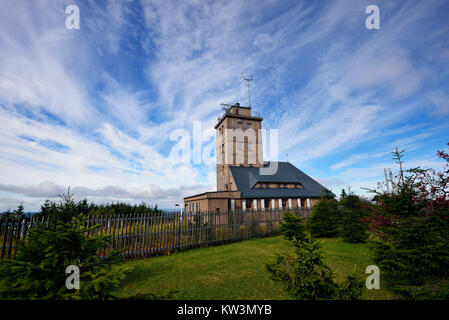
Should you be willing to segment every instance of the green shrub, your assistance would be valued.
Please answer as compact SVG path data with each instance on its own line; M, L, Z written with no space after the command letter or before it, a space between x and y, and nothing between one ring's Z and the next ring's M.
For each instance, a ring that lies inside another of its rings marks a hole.
M338 294L338 298L342 300L357 300L363 294L364 284L358 276L356 276L356 272L354 269L353 273L350 274L345 277L345 281L343 281L340 285L339 291Z
M94 237L87 237L87 232L94 230L97 226L87 228L83 226L84 217L80 216L69 222L55 221L49 225L41 225L30 230L28 242L20 244L16 257L12 260L5 260L0 267L0 276L2 283L0 294L1 298L14 299L107 299L113 298L112 292L118 288L126 270L121 266L114 265L122 260L116 253L110 253L109 257L102 259L97 255L97 251L106 248L109 243L109 236L101 235ZM68 265L76 265L80 270L80 290L70 290L66 288L65 281L68 276L65 271Z
M306 241L306 236L305 232L302 218L298 217L293 214L288 212L283 212L283 219L280 223L279 231L285 236L288 241Z
M357 243L364 242L368 238L368 234L365 225L363 225L361 221L362 217L359 211L352 209L344 210L342 215L341 224L341 235L344 241L350 243Z
M61 201L57 202L46 200L41 206L40 211L35 215L39 217L45 217L50 220L67 222L72 220L73 217L78 217L80 214L92 216L105 215L110 215L131 216L144 214L156 216L159 216L163 214L156 206L153 208L144 203L132 205L131 204L119 202L115 203L107 203L101 204L89 203L86 199L76 202L70 192L70 187L66 195L60 195Z
M361 205L363 201L362 200L359 196L354 194L350 191L349 190L349 194L344 191L346 190L343 189L340 197L339 204L343 206L344 208L349 209L353 209Z
M278 254L270 261L264 264L265 269L269 275L270 279L279 283L286 292L292 297L296 299L357 299L361 296L363 287L363 282L354 274L347 276L344 282L339 284L334 281L334 276L332 270L324 263L319 244L305 234L301 219L289 213L284 213L283 220L281 224L281 232L295 248L295 254L291 255L284 253Z
M378 240L373 242L374 254L374 258L379 267L388 272L398 286L398 290L403 294L407 292L406 285L410 286L410 296L416 295L420 291L422 296L426 283L433 283L434 286L439 281L445 282L449 276L449 212L439 212L430 216L420 217L412 217L402 220L397 224L385 230L385 240ZM421 291L416 288L424 286ZM447 294L442 290L443 295Z
M438 172L433 169L414 168L403 172L402 167L401 152L395 151L395 158L400 165L400 175L394 189L391 193L382 191L372 190L376 195L373 199L379 203L369 218L375 239L372 244L375 262L385 272L396 291L412 299L447 299L449 295L449 163L449 154L443 151L438 151L438 156L446 162L446 169Z
M333 297L337 291L338 287L333 280L333 274L331 269L323 263L322 257L319 251L319 244L311 240L310 242L304 241L300 247L296 247L296 255L289 255L284 253L276 255L271 262L265 264L265 268L269 275L270 279L281 284L282 288L292 297L296 299L328 299Z
M312 213L307 222L307 227L311 233L313 237L333 237L338 235L339 230L339 226L340 214L337 208L338 202L333 199L328 199L322 198L312 210Z

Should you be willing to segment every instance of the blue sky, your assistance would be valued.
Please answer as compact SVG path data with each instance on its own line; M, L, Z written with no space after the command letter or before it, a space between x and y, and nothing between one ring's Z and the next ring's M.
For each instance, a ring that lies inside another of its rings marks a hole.
M36 210L45 198L54 198L70 185L77 198L87 198L95 202L111 201L146 202L170 209L186 195L215 189L215 168L214 164L172 163L169 159L174 144L169 135L178 128L192 132L192 121L201 121L204 130L212 128L221 111L220 102L239 102L246 104L246 88L241 75L253 74L252 107L264 117L263 126L267 129L279 129L279 159L289 161L337 193L349 184L355 193L364 194L362 187L372 187L383 178L383 167L396 169L389 153L396 147L406 150L406 166L441 167L435 151L445 149L449 139L449 3L445 1L239 1L74 1L4 1L0 2L0 210L15 208L22 200L27 211ZM80 9L80 30L67 30L65 7L75 3ZM367 30L365 8L372 3L380 8L380 30Z

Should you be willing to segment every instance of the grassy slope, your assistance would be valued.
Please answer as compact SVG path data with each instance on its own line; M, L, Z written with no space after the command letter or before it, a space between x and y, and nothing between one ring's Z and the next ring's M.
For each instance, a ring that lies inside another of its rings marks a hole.
M256 239L220 246L205 248L182 252L173 255L126 262L135 269L129 274L118 295L123 298L133 295L152 292L158 294L165 293L171 290L177 290L174 299L288 299L279 286L269 280L263 268L263 262L268 261L277 251L293 252L282 236L268 238ZM335 239L319 239L323 244L323 252L327 263L334 270L337 280L343 279L344 275L353 270L354 266L358 264L358 271L365 279L364 269L372 263L370 251L365 244L346 244L339 238ZM365 290L363 299L392 299L397 298L388 288L381 275L381 290Z

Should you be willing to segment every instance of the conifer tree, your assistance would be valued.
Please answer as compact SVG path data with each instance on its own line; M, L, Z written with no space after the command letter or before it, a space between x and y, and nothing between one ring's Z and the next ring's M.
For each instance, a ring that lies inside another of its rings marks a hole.
M265 269L269 275L270 279L280 284L287 294L296 299L357 299L361 296L363 288L363 282L354 272L346 277L344 281L340 283L335 282L333 271L325 264L320 249L320 244L311 237L306 235L300 218L295 217L288 213L284 213L281 229L282 233L295 249L295 254L292 255L284 253L278 254L269 262L264 264Z

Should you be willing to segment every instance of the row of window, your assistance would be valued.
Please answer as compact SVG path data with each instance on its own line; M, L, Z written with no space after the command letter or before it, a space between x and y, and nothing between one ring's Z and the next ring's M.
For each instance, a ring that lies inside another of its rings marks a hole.
M293 208L293 199L283 198L281 199L249 199L243 200L244 204L242 202L242 207L246 209L256 209L284 208ZM304 199L297 198L296 202L294 207L310 208L310 198ZM187 212L200 212L200 202L191 202L185 208ZM233 210L235 209L235 201L236 200L232 199L230 209ZM261 206L263 201L263 207ZM219 211L218 207L216 211ZM253 203L256 202L256 204Z
M260 200L254 199L252 200L248 199L244 200L246 209L262 209L262 207L257 207L258 205L261 206L263 201L263 209L276 208L293 208L293 199L281 198L283 199L264 199ZM295 207L310 208L310 199L303 199L297 198ZM256 204L253 203L256 201Z
M199 202L192 202L190 203L189 203L187 208L186 208L188 212L199 212L200 210L200 206Z
M237 122L237 128L239 129L243 129L243 122ZM251 127L251 123L246 123L246 129L250 129ZM223 133L224 128L223 124L219 129L220 133Z
M224 155L225 149L224 144L222 144L220 149L217 151L222 154L222 158ZM243 150L243 147L244 143L242 142L237 142L237 149L239 150ZM252 142L248 142L248 150L253 151L253 147L254 143Z
M304 187L299 183L270 183L260 183L256 184L255 188L289 188L290 185L290 188L294 188L303 189Z
M237 127L238 129L242 129L243 127L243 122L237 122ZM251 127L251 123L247 123L246 125L246 129L250 129Z
M243 142L238 142L237 145L238 150L243 150ZM252 150L253 148L253 144L252 142L248 142L248 150Z

